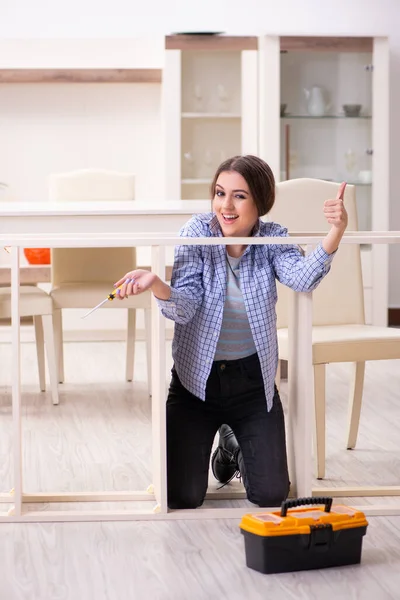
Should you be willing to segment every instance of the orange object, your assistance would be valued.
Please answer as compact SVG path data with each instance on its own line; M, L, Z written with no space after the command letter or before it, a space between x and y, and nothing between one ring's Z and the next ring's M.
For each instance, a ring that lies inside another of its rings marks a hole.
M50 252L50 248L24 248L24 254L30 264L43 265L50 264L51 260Z

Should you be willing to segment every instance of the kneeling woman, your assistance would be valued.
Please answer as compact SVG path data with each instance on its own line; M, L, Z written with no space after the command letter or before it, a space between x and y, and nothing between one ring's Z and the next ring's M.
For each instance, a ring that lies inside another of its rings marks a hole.
M337 198L325 201L324 212L331 229L322 242L311 254L305 257L296 245L177 246L170 287L149 271L136 270L126 274L116 285L121 285L120 298L151 289L164 316L175 321L173 348L174 363L167 403L167 450L168 504L170 508L194 508L202 505L207 489L211 450L215 434L219 429L219 444L212 461L214 475L223 483L240 471L249 500L260 506L277 506L288 496L289 488L283 409L274 381L278 362L275 306L277 298L276 279L296 291L310 291L315 289L330 269L330 265L347 225L347 215L343 202L344 184ZM232 237L287 236L287 230L278 224L263 221L259 218L269 212L275 201L275 181L270 167L260 158L250 155L234 157L220 164L212 184L212 213L193 216L179 233L184 237Z

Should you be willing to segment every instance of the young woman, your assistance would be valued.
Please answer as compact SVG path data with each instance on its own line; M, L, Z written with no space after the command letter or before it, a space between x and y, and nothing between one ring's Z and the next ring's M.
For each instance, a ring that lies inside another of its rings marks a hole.
M249 500L260 506L277 506L288 496L289 488L283 409L274 382L278 361L275 306L277 298L275 279L297 291L312 291L329 271L332 259L347 226L347 214L343 203L344 183L337 198L325 201L323 211L331 227L329 233L311 254L305 257L296 245L177 246L170 287L149 271L135 270L127 274L114 285L121 285L120 298L151 289L164 316L175 321L173 352L174 363L167 402L167 447L168 503L170 508L195 508L202 504L207 490L210 455L215 434L219 429L219 444L212 461L213 473L223 484L240 471ZM194 216L180 231L182 237L232 237L287 236L287 230L274 222L264 222L259 218L269 212L275 201L275 181L270 167L257 156L235 156L220 165L212 183L212 213Z

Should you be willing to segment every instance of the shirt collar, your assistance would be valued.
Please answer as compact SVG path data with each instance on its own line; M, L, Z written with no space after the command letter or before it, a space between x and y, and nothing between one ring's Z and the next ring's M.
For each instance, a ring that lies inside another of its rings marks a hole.
M219 224L218 219L215 213L212 213L212 215L209 222L210 230L213 236L222 237L223 235Z

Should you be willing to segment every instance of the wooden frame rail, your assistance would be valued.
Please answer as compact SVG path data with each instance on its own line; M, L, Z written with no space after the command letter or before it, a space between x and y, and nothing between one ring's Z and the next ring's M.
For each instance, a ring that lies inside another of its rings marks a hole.
M152 307L152 331L153 339L152 368L152 411L153 479L147 490L119 492L33 493L24 492L22 470L21 398L20 314L19 303L20 268L19 259L21 247L91 247L152 246L152 271L163 277L165 273L165 247L173 245L286 244L288 238L181 238L171 235L152 233L143 234L89 233L76 233L50 234L0 235L0 246L11 246L12 292L12 345L13 373L12 398L14 483L12 492L1 494L0 500L13 506L6 512L0 513L0 522L21 522L168 519L237 518L248 511L244 508L208 508L170 511L167 506L166 459L165 372L165 322L154 299ZM312 352L312 293L293 293L290 323L288 443L289 467L293 493L298 496L325 495L345 496L388 495L400 495L400 487L347 488L312 488L312 408L313 388ZM101 510L37 511L27 510L27 503L128 501L127 500L148 501L149 508L134 510ZM400 243L400 232L375 232L371 233L348 233L343 239L342 244L385 244ZM367 514L400 514L400 500L398 505L359 506ZM290 242L313 247L323 238L323 233L291 236ZM232 497L229 490L224 490L219 497ZM240 489L235 492L235 497L244 497ZM216 492L211 497L218 497Z

